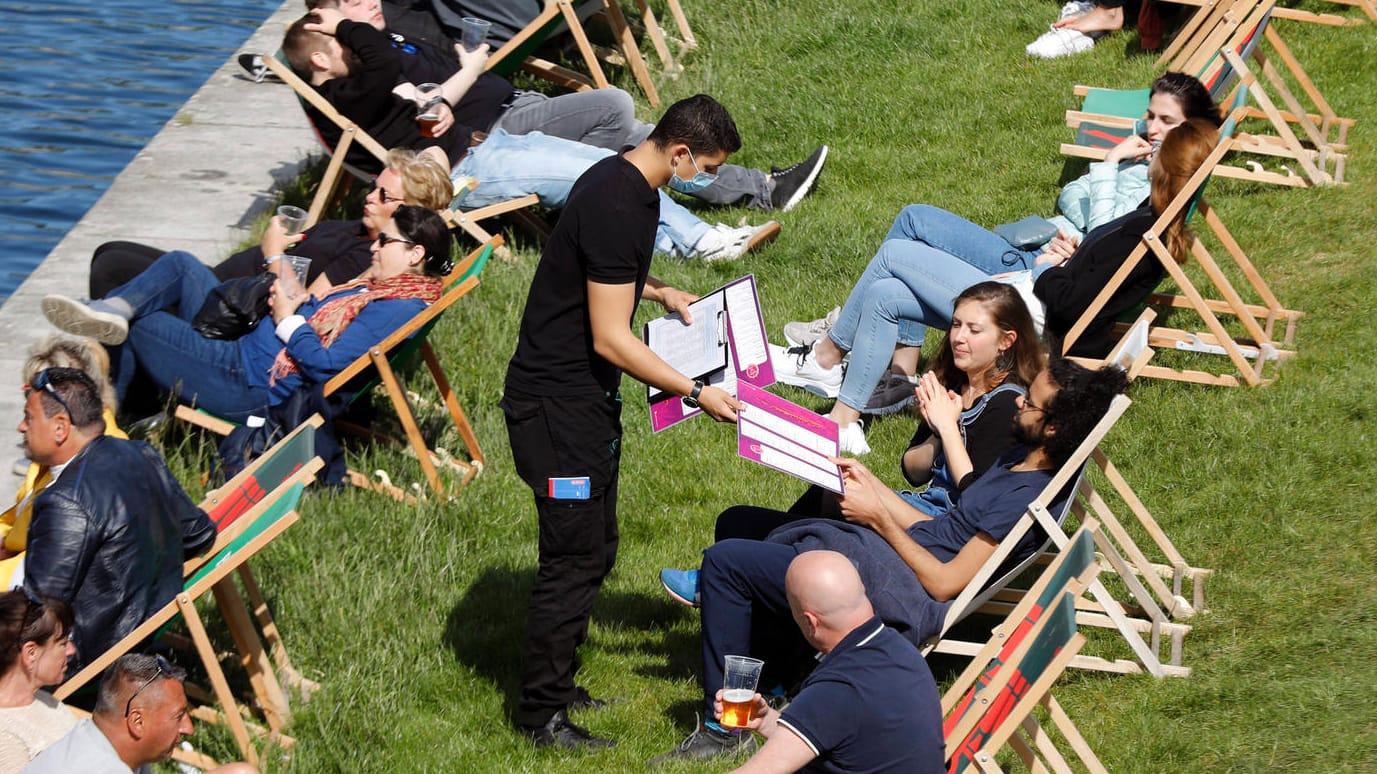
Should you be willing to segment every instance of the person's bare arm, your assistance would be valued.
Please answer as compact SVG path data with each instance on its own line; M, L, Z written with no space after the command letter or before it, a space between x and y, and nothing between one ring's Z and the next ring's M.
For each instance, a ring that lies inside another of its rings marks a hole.
M798 771L817 757L807 743L790 729L784 727L769 737L763 747L759 750L743 765L733 770L733 774L790 774Z
M817 757L812 748L790 728L778 725L779 711L770 707L760 693L753 695L754 706L747 724L748 729L759 733L767 739L766 744L743 765L733 770L733 774L789 774L797 771ZM723 691L719 690L716 695L714 706L716 716L720 719L723 711Z
M666 363L632 332L628 325L636 304L635 286L631 283L613 285L587 281L589 317L595 352L618 368L652 387L682 396L688 395L694 387L694 381L679 373ZM718 421L735 421L738 404L735 398L715 387L705 386L698 399L703 410ZM654 287L648 281L643 296L660 302L670 311L680 311L692 296L657 282Z
M929 515L911 506L856 459L848 458L833 458L833 462L839 465L845 477L845 494L838 498L838 506L843 516L849 521L869 527L884 536L888 532L906 538L905 531L915 523L932 519Z
M888 491L905 507L927 519L931 518L907 505L862 466L851 465L855 460L841 460L846 477L845 486L848 496L842 499L843 514L849 520L869 526L882 536L909 567L934 600L941 602L955 598L969 583L989 556L993 554L998 544L990 535L980 531L949 561L943 562L913 540L899 521L886 515L882 518L867 518L867 514L873 512L870 508L848 511L846 500L853 496L866 497L881 490Z

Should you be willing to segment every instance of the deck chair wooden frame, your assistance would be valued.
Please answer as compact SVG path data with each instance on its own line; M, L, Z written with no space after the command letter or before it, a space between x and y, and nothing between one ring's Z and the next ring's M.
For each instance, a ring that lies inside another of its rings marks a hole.
M439 473L441 467L457 471L460 475L459 488L465 486L484 470L487 459L440 361L429 340L429 334L444 312L479 285L480 271L503 240L499 235L480 247L455 266L447 280L447 289L440 298L347 366L323 385L323 395L331 396L371 369L384 387L410 445L433 492L438 496L445 497L448 489ZM396 367L416 353L420 355L468 455L468 462L458 459L441 449L431 449L420 430L408 395L396 373ZM177 418L225 436L234 428L233 424L187 406L179 406L174 413ZM351 483L406 501L411 495L386 479L375 481L362 473L349 471Z
M1233 369L1220 373L1195 369L1177 369L1153 365L1141 369L1144 376L1218 386L1265 385L1273 382L1282 363L1296 354L1293 348L1297 323L1305 313L1285 308L1209 202L1199 195L1213 170L1231 145L1225 139L1214 149L1174 201L1170 203L1064 338L1063 348L1069 350L1141 260L1157 260L1176 286L1177 293L1156 292L1148 297L1147 304L1197 314L1205 327L1202 331L1156 324L1149 329L1149 343L1154 347L1225 356ZM1207 298L1170 255L1160 237L1177 216L1185 217L1193 203L1197 217L1203 219L1225 250L1218 260L1196 235L1190 239L1190 253L1217 298ZM1226 265L1245 280L1255 300L1247 301L1224 269ZM1242 328L1243 335L1235 336L1225 328L1220 315L1233 318Z
M987 685L996 681L999 670L1017 662L1014 654L1031 639L1035 639L1048 614L1055 615L1059 604L1074 608L1074 601L1101 571L1095 557L1096 523L1088 520L1071 538L1067 548L1048 565L1033 588L992 632L989 639L943 695L942 706L947 742L947 758L955 770L973 763L984 770L999 749L991 738L983 744L966 746L975 730L982 728L993 737L1004 737L1030 770L1037 771L1040 764L1049 772L1071 772L1066 756L1030 711L1001 734L995 718L970 718L970 708L979 706L982 677ZM1052 726L1065 740L1085 771L1104 772L1104 767L1077 728L1049 691L1029 701L1042 705ZM1074 616L1067 614L1061 625L1074 629ZM998 712L998 701L989 701L986 712ZM950 761L955 755L963 755L962 761Z
M347 172L354 177L371 184L373 177L345 162L351 148L356 142L385 165L388 151L364 130L342 114L312 87L294 73L285 63L273 56L264 55L263 60L266 66L294 91L299 98L310 104L342 131L340 139L334 148L330 148L317 128L312 123L312 129L330 159L308 211L307 227L314 225L335 198L337 191L346 180L342 173ZM532 194L484 207L467 210L448 210L441 213L451 229L458 228L481 244L491 241L493 237L480 223L504 214L517 214L539 204L539 197ZM509 261L511 253L503 246L499 257Z
M661 62L664 72L671 77L677 77L683 70L682 58L687 52L697 48L698 43L685 14L679 0L666 0L666 5L678 29L678 36L674 37L666 34L664 29L646 0L637 0L637 5L646 35Z
M247 708L235 698L194 601L212 591L224 612L229 596L223 584L232 584L232 574L300 518L294 509L304 487L320 464L317 458L316 465L300 469L218 535L214 550L195 563L180 594L94 661L56 689L54 695L63 699L93 680L118 659L180 616L187 626L197 654L210 679L213 696L221 710L198 708L192 713L200 719L227 725L245 761L257 766L260 758L255 738L289 749L295 742L280 731L291 718L285 706L259 705L272 728L266 729L244 720ZM275 680L262 642L255 633L251 641L239 642L243 632L234 634L243 665L249 669L257 703L274 697L267 693L259 693L259 686ZM233 633L236 624L226 616ZM212 762L204 755L196 757L205 762ZM255 675L255 670L267 668L263 674ZM236 592L232 597L243 605Z
M1030 771L1068 774L1075 771L1048 731L1033 712L1042 707L1052 728L1061 733L1081 765L1092 774L1106 774L1107 771L1070 718L1051 695L1051 688L1086 642L1085 636L1077 631L1075 605L1077 593L1068 591L1058 596L1041 616L1015 640L986 661L957 682L964 690L944 697L944 711L950 699L952 706L944 725L948 771L957 774L967 771L1003 772L995 757L1006 745L1014 751Z
M1242 22L1234 14L1247 7L1251 0L1239 0L1218 18L1214 29L1192 54L1178 54L1178 64L1168 68L1198 74L1221 105L1230 105L1231 120L1260 119L1268 124L1274 134L1238 132L1231 137L1229 150L1290 162L1296 169L1283 163L1281 172L1268 170L1255 160L1239 164L1218 163L1215 172L1219 176L1296 187L1342 183L1346 168L1348 133L1356 121L1336 113L1272 24L1276 0L1263 0L1252 5ZM1081 110L1067 112L1067 125L1080 130L1089 124L1125 130L1142 110L1107 116ZM1310 103L1303 104L1264 51L1262 41L1266 41ZM1062 154L1102 159L1106 148L1089 148L1079 142L1062 145ZM1074 93L1085 98L1094 90L1077 85ZM1146 108L1146 92L1142 92L1142 108ZM1250 60L1257 65L1256 71L1247 64Z
M940 632L927 642L922 650L970 655L978 650L981 644L958 641L950 631L955 624L977 611L1005 615L1025 592L1012 587L1010 574L997 575L1019 542L1036 524L1047 536L1051 549L1064 550L1070 538L1049 508L1056 495L1081 475L1096 448L1132 402L1122 394L1112 401L1108 411L1012 529L949 607ZM1133 659L1077 655L1071 665L1081 668L1119 673L1146 672L1156 677L1188 676L1191 669L1182 663L1185 637L1192 627L1170 618L1136 574L1128 569L1128 562L1109 562L1107 569L1114 571L1129 597L1125 602L1115 597L1100 579L1087 587L1093 599L1078 603L1077 623L1115 631L1133 654Z
M1359 8L1367 18L1343 16L1339 14L1316 12L1282 6L1278 6L1273 14L1276 18L1330 26L1359 26L1377 21L1377 4L1370 0L1327 0L1340 5ZM1219 0L1169 0L1170 2L1198 8L1179 34L1184 33L1196 17L1216 4ZM1168 60L1168 51L1164 51L1163 56L1158 59L1156 64L1159 68Z
M510 75L519 69L556 84L577 91L611 87L594 48L587 36L579 12L570 0L546 0L545 7L537 17L489 57L486 69L502 75ZM617 0L590 0L605 14L621 56L642 89L651 107L660 107L658 93L624 15ZM535 52L561 23L567 26L588 71L586 75L535 56Z
M1097 518L1107 536L1117 545L1116 552L1128 560L1128 565L1115 569L1140 576L1164 612L1176 621L1207 610L1205 599L1205 581L1214 570L1194 567L1188 562L1100 446L1092 452L1091 462L1098 467L1101 475L1156 550L1157 559L1152 559L1124 526L1128 519L1119 517L1094 485L1091 477L1084 475L1078 485L1079 500L1074 511L1084 524L1090 518ZM1150 326L1156 315L1155 309L1145 308L1104 361L1074 358L1090 369L1112 363L1124 368L1131 381L1147 369L1155 352L1149 344Z

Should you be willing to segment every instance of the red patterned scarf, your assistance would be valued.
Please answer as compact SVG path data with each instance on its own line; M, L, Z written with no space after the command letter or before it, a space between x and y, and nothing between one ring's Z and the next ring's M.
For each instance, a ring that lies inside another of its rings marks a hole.
M308 323L315 332L324 347L330 347L367 304L375 300L420 299L428 305L441 298L441 278L409 273L378 281L366 279L353 281L332 289L332 293L359 287L368 288L365 292L351 294L326 302L309 318ZM284 347L278 353L270 370L270 387L279 380L300 371Z

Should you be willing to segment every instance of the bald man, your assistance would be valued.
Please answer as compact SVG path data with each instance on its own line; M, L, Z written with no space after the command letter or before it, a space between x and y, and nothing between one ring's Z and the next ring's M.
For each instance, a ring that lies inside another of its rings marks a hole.
M776 772L940 772L943 768L943 744L940 702L935 682L924 660L904 638L882 624L874 613L858 572L847 557L832 551L810 551L799 554L790 564L786 576L786 592L792 615L805 639L822 654L819 664L802 685L796 697L783 711L773 710L757 692L749 727L767 738L764 746L736 772L743 774L766 774ZM714 709L721 717L722 693L719 689Z
M788 565L784 588L792 616L807 643L820 652L818 665L802 683L794 699L781 711L773 709L757 692L748 726L768 740L736 773L765 774L776 772L903 772L907 774L943 771L944 754L940 700L932 674L916 648L876 616L854 564L840 552L821 550L800 553ZM727 730L714 722L700 728L675 750L655 760L654 764L677 758L701 758L754 747L749 731L733 732L734 742L721 738ZM723 714L723 691L717 690L713 709L717 718ZM721 672L707 666L720 683Z

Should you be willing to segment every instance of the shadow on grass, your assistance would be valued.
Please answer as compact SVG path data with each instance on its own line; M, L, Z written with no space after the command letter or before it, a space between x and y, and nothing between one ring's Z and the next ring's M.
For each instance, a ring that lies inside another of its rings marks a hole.
M495 567L485 570L467 589L447 617L444 640L458 661L493 684L504 696L504 710L509 718L514 712L519 700L527 606L535 575L534 567ZM601 627L649 632L652 636L628 647L609 641L600 646L610 651L627 650L661 656L654 664L635 668L636 674L654 678L681 678L697 674L699 666L699 638L696 624L690 629L671 625L679 613L678 605L645 593L603 592L596 600L592 617Z

